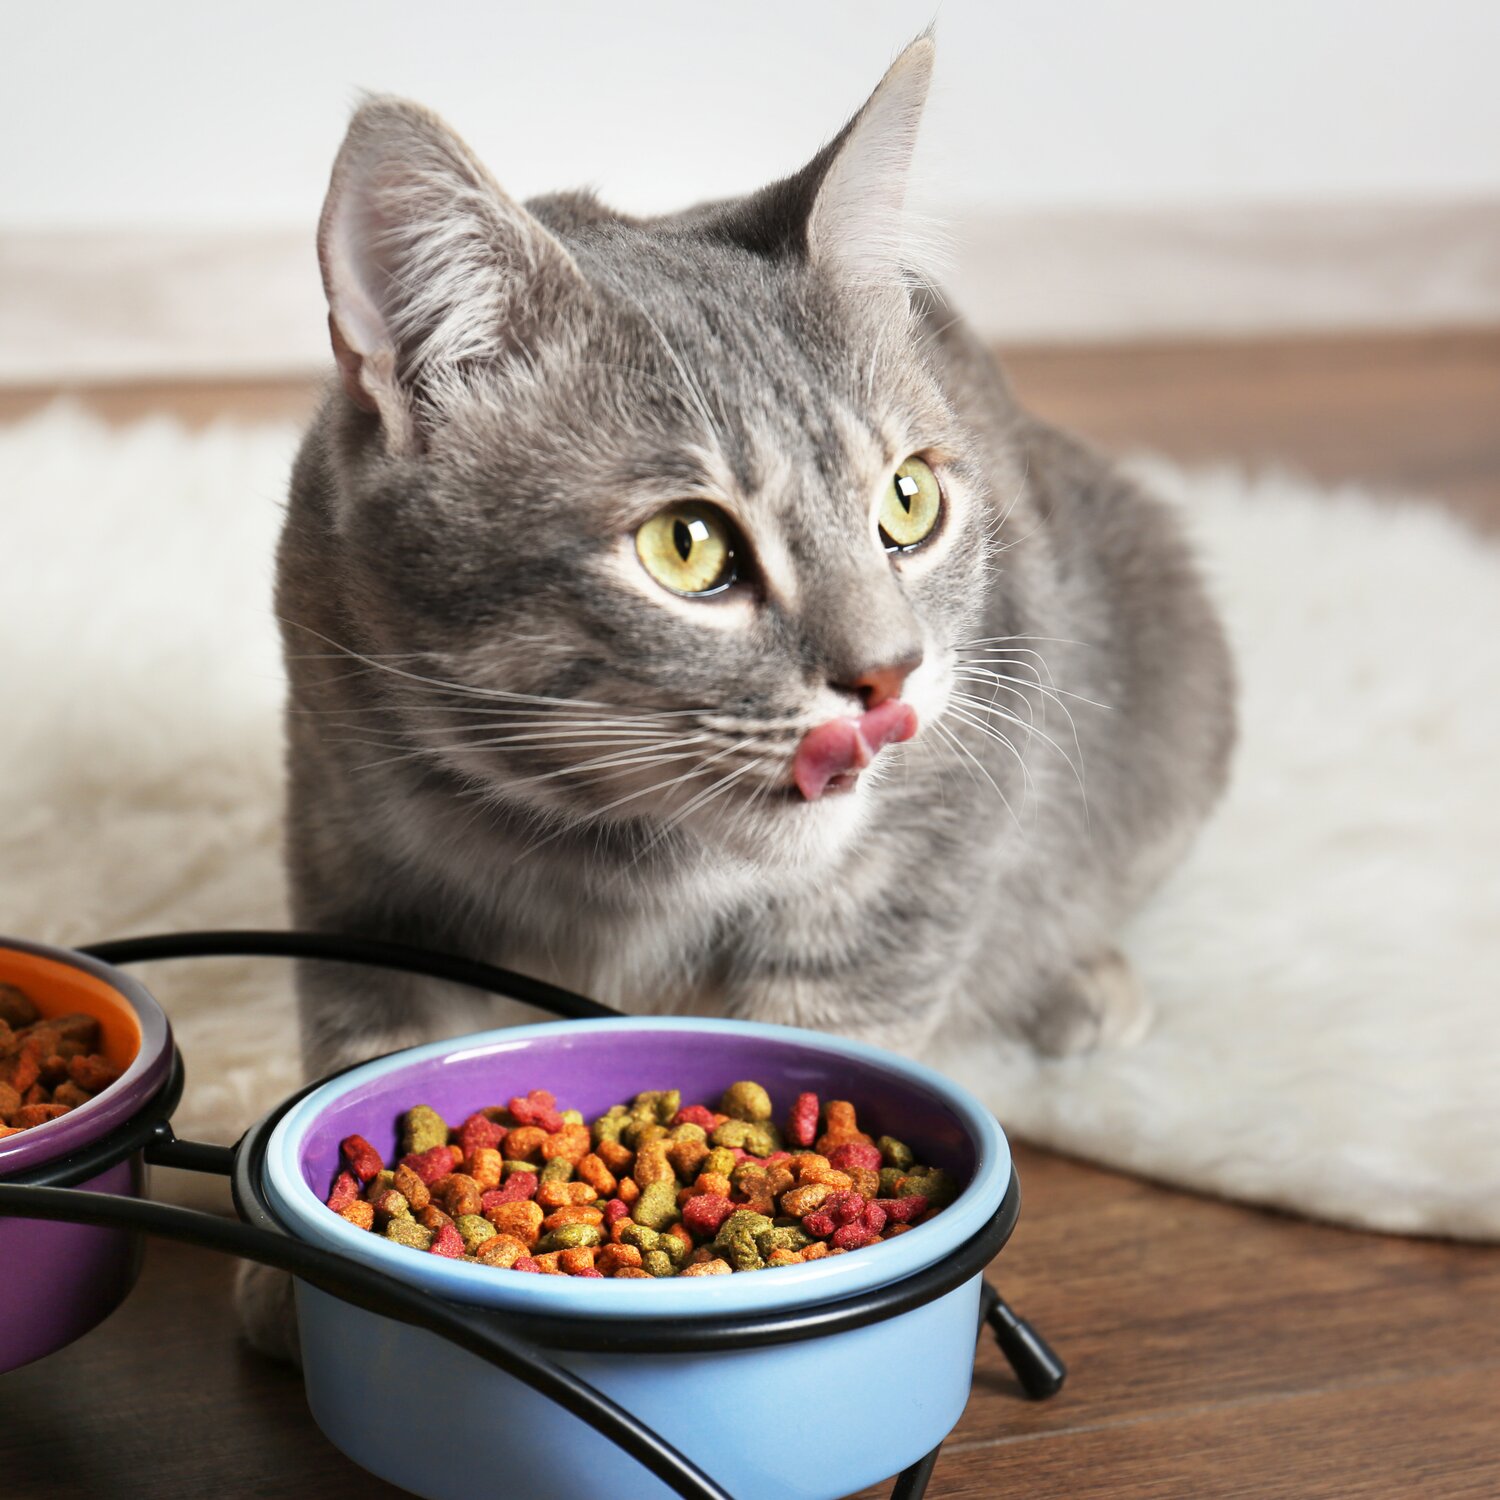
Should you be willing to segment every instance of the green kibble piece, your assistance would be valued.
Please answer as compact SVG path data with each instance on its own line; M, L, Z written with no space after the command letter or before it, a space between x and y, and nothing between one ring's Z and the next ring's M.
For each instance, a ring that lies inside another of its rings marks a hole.
M765 1122L753 1122L731 1119L715 1129L710 1139L713 1146L731 1148L738 1147L755 1156L766 1157L781 1148L781 1136L775 1126Z
M561 1112L562 1121L566 1125L576 1125L586 1123L581 1111L574 1109L569 1109Z
M455 1221L455 1226L463 1239L466 1251L472 1255L482 1244L496 1233L495 1229L486 1219L479 1215L461 1215Z
M880 1136L876 1143L881 1153L884 1166L904 1170L910 1170L915 1160L913 1152L902 1142L890 1136Z
M631 1217L635 1223L659 1231L681 1218L676 1202L679 1186L674 1178L651 1183L645 1187L631 1209Z
M675 1142L689 1140L706 1144L708 1140L707 1131L701 1126L691 1121L685 1121L670 1130L670 1139Z
M633 1220L624 1223L619 1231L621 1241L634 1246L644 1253L659 1247L661 1237L657 1230Z
M545 1236L537 1249L542 1253L602 1245L605 1237L601 1226L585 1223L574 1223L560 1226Z
M394 1188L394 1171L387 1169L382 1169L364 1186L363 1195L367 1201L374 1202L384 1193Z
M502 1177L507 1178L517 1173L523 1173L536 1175L540 1172L537 1164L521 1161L502 1161Z
M898 1181L906 1174L902 1169L894 1167L882 1167L879 1174L880 1182L879 1191L881 1197L891 1197L895 1196Z
M798 1225L775 1225L754 1235L754 1243L761 1256L767 1258L776 1249L799 1251L812 1242L812 1238Z
M758 1123L770 1120L773 1112L772 1102L766 1090L758 1083L751 1081L741 1081L733 1084L723 1092L719 1105L719 1112L728 1115L734 1120Z
M654 1249L643 1253L643 1267L652 1277L663 1278L675 1275L675 1268L667 1252L661 1249Z
M664 1234L660 1238L658 1248L666 1254L671 1261L674 1267L681 1267L686 1261L690 1253L690 1248L679 1236Z
M750 1210L740 1209L732 1213L724 1222L714 1240L714 1247L738 1271L760 1269L765 1263L757 1244L757 1236L775 1228L771 1218Z
M574 1171L573 1164L565 1159L558 1157L547 1162L541 1169L539 1176L540 1182L566 1182L572 1180Z
M673 1089L664 1091L645 1091L636 1096L632 1112L643 1118L651 1118L659 1125L668 1126L681 1107L681 1090Z
M448 1143L449 1130L446 1121L430 1106L418 1105L407 1111L402 1119L401 1142L401 1154L417 1154Z
M625 1145L637 1150L646 1145L656 1141L669 1139L670 1133L666 1127L653 1120L632 1120L623 1128L620 1139Z
M928 1199L930 1208L942 1208L951 1203L957 1195L957 1190L952 1180L942 1168L917 1168L905 1175L895 1195L902 1198L920 1194Z
M433 1233L409 1218L392 1220L385 1227L384 1236L393 1242L422 1251L430 1249Z
M596 1146L606 1141L619 1142L624 1126L629 1122L630 1114L625 1105L615 1105L603 1115L594 1120L591 1127L592 1140Z
M731 1177L738 1163L736 1158L728 1148L714 1148L699 1166L699 1173L710 1173L725 1177Z

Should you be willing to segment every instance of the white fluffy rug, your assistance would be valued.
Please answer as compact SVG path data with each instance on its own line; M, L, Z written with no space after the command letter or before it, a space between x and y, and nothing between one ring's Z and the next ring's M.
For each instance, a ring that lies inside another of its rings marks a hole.
M1148 463L1154 483L1182 497L1231 625L1243 678L1243 742L1231 796L1190 860L1127 937L1159 1012L1153 1033L1138 1049L1042 1066L1015 1056L939 1060L977 1087L1019 1136L1175 1183L1355 1224L1406 1232L1500 1239L1500 554L1430 505L1392 506L1283 477L1181 472ZM163 928L284 923L278 847L280 675L269 611L272 546L294 433L284 426L186 432L165 421L111 431L64 407L0 432L0 638L8 712L0 739L0 930L62 944ZM225 1140L297 1082L289 974L275 962L160 965L145 977L170 1010L191 1070L179 1130Z

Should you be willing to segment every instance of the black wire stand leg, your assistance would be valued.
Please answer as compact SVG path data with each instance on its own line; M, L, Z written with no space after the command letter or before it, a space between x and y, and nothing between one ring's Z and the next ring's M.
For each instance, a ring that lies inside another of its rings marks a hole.
M988 1282L983 1282L981 1296L980 1331L988 1325L1027 1397L1033 1400L1049 1399L1060 1391L1066 1379L1066 1366L1036 1330L1013 1311ZM889 1500L923 1500L941 1452L941 1443L898 1475Z

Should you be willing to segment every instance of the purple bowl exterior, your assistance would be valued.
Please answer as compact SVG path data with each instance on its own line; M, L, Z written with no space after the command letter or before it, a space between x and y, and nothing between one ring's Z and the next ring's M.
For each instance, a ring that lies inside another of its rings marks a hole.
M926 1164L939 1165L966 1181L974 1171L974 1147L959 1116L940 1099L897 1076L851 1072L847 1062L787 1039L765 1040L709 1030L603 1032L582 1021L541 1044L467 1057L460 1041L443 1057L424 1061L351 1090L320 1115L301 1143L302 1179L320 1200L325 1199L340 1168L338 1142L352 1134L364 1135L389 1163L396 1152L396 1116L416 1104L428 1104L454 1125L477 1110L533 1089L551 1090L562 1108L575 1108L591 1119L642 1090L680 1088L684 1102L713 1102L733 1082L751 1078L763 1084L782 1111L800 1091L853 1102L862 1126L872 1134L891 1133L908 1142Z
M41 956L81 970L110 985L129 1003L141 1028L141 1045L134 1060L120 1078L87 1103L54 1120L0 1140L0 1179L49 1162L104 1136L134 1115L158 1092L171 1070L172 1030L164 1012L151 994L133 977L74 951L0 936L0 951L11 949Z
M127 1231L58 1222L0 1218L0 1373L26 1365L75 1341L110 1314L133 1286L139 1271L143 1248L140 1236ZM136 1197L142 1192L145 1171L138 1153L77 1186L81 1190Z

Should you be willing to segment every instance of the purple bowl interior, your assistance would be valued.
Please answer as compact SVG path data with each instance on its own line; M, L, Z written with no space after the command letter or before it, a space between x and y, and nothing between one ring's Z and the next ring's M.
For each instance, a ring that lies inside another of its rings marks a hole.
M963 1182L974 1176L976 1148L958 1114L935 1091L880 1065L820 1051L789 1038L747 1035L703 1029L620 1031L578 1022L565 1032L477 1047L456 1041L452 1051L373 1078L343 1094L319 1115L303 1137L300 1160L302 1179L321 1201L340 1168L338 1142L354 1133L366 1137L388 1163L393 1160L399 1115L416 1104L430 1105L453 1126L480 1108L505 1104L510 1097L537 1088L553 1091L561 1108L577 1108L589 1120L644 1090L680 1088L684 1102L714 1105L728 1084L749 1078L762 1084L771 1095L778 1124L799 1092L814 1091L824 1100L845 1099L856 1107L861 1128L873 1135L888 1133L910 1145L920 1162L943 1167Z

